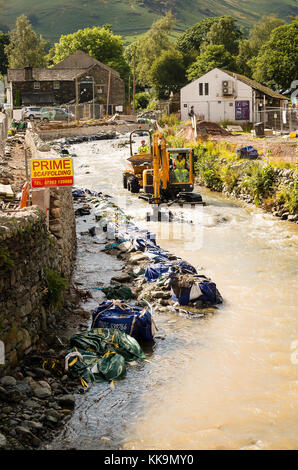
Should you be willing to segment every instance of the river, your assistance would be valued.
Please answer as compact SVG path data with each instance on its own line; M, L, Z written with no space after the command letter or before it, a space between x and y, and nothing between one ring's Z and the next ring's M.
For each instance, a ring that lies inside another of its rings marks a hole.
M73 146L76 187L88 187L114 196L117 203L135 217L136 225L145 226L157 234L157 243L202 269L216 284L225 301L213 314L201 319L178 317L171 312L156 315L156 321L164 338L157 339L155 347L147 351L150 361L130 368L125 380L117 382L114 391L106 384L94 385L86 395L78 395L76 412L64 430L51 445L55 449L238 449L249 448L272 449L298 449L298 409L297 405L298 379L298 330L297 307L297 267L298 225L279 220L268 214L217 193L201 190L206 206L183 210L184 221L172 224L146 221L147 204L122 188L122 171L126 166L128 147L118 147L120 140L87 143ZM103 272L108 265L97 268ZM182 209L173 209L179 215Z

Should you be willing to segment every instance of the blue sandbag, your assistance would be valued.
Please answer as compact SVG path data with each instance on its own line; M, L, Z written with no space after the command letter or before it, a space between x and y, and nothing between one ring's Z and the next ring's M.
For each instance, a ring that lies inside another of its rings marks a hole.
M117 329L133 337L138 341L154 341L155 325L151 313L147 307L141 307L123 302L117 301L117 305L111 301L105 301L99 305L99 307L92 312L92 329L97 328L110 328Z
M173 269L173 265L169 264L157 263L158 264L149 265L146 269L145 274L144 276L148 283L149 282L153 282L157 280L158 278L164 274L168 274L171 269Z
M236 153L237 157L242 158L244 158L257 159L259 156L257 149L256 149L252 146L249 146L245 147L241 147L236 149Z
M164 274L169 274L169 276L179 271L182 273L191 273L196 274L197 270L185 261L181 261L176 264L168 263L158 263L150 265L147 268L144 275L147 282L151 282L155 281Z
M205 304L205 303L212 304L218 303L219 296L217 294L217 290L215 282L210 281L204 276L194 276L194 280L187 286L181 286L175 289L175 285L176 279L174 275L171 282L172 294L172 300L179 303L182 306L188 305L188 304L193 302L200 301Z

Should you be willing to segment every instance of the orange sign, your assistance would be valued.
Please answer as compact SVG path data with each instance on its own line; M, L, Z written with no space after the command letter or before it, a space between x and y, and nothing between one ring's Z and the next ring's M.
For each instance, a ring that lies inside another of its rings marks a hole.
M73 178L73 164L71 158L58 158L58 159L30 160L31 172L31 178L32 188L54 187L67 186L73 186L74 183Z

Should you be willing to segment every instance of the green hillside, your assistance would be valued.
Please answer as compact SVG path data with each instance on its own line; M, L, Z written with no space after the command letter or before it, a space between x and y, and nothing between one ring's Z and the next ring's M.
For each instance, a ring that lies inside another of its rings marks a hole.
M149 29L153 21L157 19L167 11L172 10L178 20L177 33L205 17L228 14L235 17L243 27L248 28L263 15L274 13L286 20L292 15L298 15L297 0L291 0L246 0L193 0L50 0L9 0L0 0L0 30L9 29L14 26L16 18L23 13L28 16L35 30L52 42L57 41L61 34L67 34L85 27L99 26L106 23L112 24L114 32L123 36L129 43L133 38Z

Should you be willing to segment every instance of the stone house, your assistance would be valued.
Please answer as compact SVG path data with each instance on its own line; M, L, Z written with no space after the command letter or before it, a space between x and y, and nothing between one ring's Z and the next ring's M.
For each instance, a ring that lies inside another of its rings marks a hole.
M263 120L268 125L276 114L278 122L283 110L288 107L288 101L286 97L255 81L245 76L218 68L213 69L181 89L181 120L189 120L188 114L192 105L199 119L217 122L232 121L240 124L245 123L255 123Z
M109 102L109 114L114 113L117 107L118 112L125 111L125 88L124 81L118 72L81 51L78 51L73 54L51 68L38 68L26 67L23 69L8 69L5 79L7 102L16 105L39 105L48 106L66 104L72 102L74 103L77 95L80 103L93 100L93 95L96 104L102 104L105 113L107 102Z

